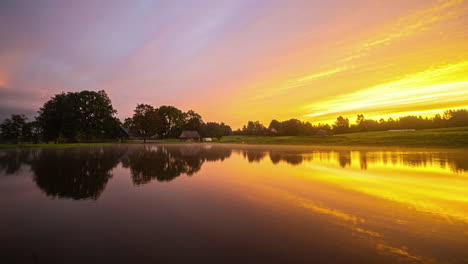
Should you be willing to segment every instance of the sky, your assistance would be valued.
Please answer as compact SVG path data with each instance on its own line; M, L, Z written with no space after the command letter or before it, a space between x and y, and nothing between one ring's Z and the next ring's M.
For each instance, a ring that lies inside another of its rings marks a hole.
M409 115L431 116L447 109L468 108L468 0L393 0L389 1L359 0L342 1L294 0L226 0L131 1L1 0L0 8L0 119L14 113L23 113L32 119L43 103L56 93L86 90L106 90L120 118L130 117L137 104L172 105L186 111L191 109L202 115L204 121L224 122L237 129L250 120L259 120L267 126L272 119L283 120L294 118L314 123L334 121L340 114L354 122L357 114L376 119Z

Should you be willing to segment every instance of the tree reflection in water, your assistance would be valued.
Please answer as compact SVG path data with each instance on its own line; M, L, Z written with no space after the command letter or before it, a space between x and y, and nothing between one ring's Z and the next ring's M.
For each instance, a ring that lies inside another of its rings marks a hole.
M0 169L5 175L15 174L20 170L22 166L29 166L33 175L33 179L36 184L46 195L59 198L84 199L97 199L104 189L109 179L112 177L111 170L116 167L125 151L125 148L113 147L78 147L74 148L46 149L33 149L11 150L0 153Z
M123 148L103 147L88 147L84 148L54 149L43 149L39 155L35 155L29 162L34 175L34 180L38 187L45 192L48 196L64 198L81 199L97 199L103 191L109 179L112 177L111 170L116 167L125 151Z
M30 158L31 153L33 152L29 149L20 150L22 149L18 149L14 150L10 150L2 152L0 152L0 173L4 175L10 175L18 173L21 168L26 162Z
M432 152L428 151L409 150L401 151L384 151L361 148L353 149L352 148L346 149L339 148L333 149L317 149L298 147L246 147L238 150L243 157L250 163L262 161L268 154L272 163L276 165L282 162L295 166L299 165L307 161L311 161L315 159L331 161L336 161L339 166L343 168L349 167L354 163L358 163L361 169L366 170L370 164L377 163L390 164L394 165L399 164L409 167L416 167L437 166L443 168L447 167L456 172L464 172L468 171L468 153L462 150L445 151L441 150Z
M121 162L125 168L130 168L132 180L135 185L140 185L148 183L154 179L158 181L170 181L182 174L192 175L201 169L202 164L206 161L223 160L231 156L231 149L227 148L208 145L168 146L145 145L145 146L86 147L47 149L35 149L13 150L0 152L0 174L5 175L15 174L25 165L29 166L33 175L33 179L36 184L46 195L58 198L85 199L98 199L112 175L111 171Z
M130 169L134 185L140 185L148 183L155 178L158 181L170 181L182 174L192 175L200 170L202 165L206 161L210 161L223 160L230 157L231 153L231 149L209 145L175 146L155 146L147 145L142 148L134 149L128 152L126 156L122 159L123 166Z
M468 172L468 156L465 150L438 151L424 151L410 150L384 151L365 148L347 149L339 148L321 149L294 147L283 147L267 146L263 147L251 146L240 147L210 144L193 144L187 145L133 145L39 149L21 149L0 151L0 175L15 175L29 167L35 184L47 195L58 198L81 199L98 199L112 175L112 171L121 161L124 168L128 168L134 185L144 185L154 180L161 181L170 181L183 174L191 176L200 170L205 161L221 161L230 157L233 150L252 163L262 162L268 155L274 165L284 162L294 166L298 166L307 161L330 161L344 168L358 164L360 168L364 170L376 164L391 167L398 164L407 167L419 167L434 166L442 168L448 168L455 172Z

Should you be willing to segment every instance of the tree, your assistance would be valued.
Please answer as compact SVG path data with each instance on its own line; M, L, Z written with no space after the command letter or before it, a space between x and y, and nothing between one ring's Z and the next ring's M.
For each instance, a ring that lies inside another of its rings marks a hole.
M266 135L268 132L268 130L264 125L259 122L261 121L248 121L247 125L244 125L242 129L242 133L246 135Z
M451 127L464 126L468 126L468 111L465 109L459 109L457 110L448 110L444 112L444 117L446 120L447 126Z
M271 129L275 129L276 131L280 131L281 129L281 127L282 123L277 120L276 121L275 119L271 121L268 128Z
M443 120L441 116L439 115L441 114L436 114L433 119L432 122L433 123L433 127L438 128L443 126Z
M54 140L57 144L58 138L61 134L68 133L69 130L75 130L74 128L69 126L74 124L69 122L70 120L74 120L74 116L69 116L72 112L67 101L67 93L61 93L55 95L43 105L38 112L38 116L36 119L43 132L43 137L46 142Z
M349 121L348 119L341 116L339 116L333 125L333 132L336 134L346 133L349 132Z
M42 132L37 121L27 122L23 127L23 140L29 142L37 143L40 141L41 133Z
M202 125L201 134L204 137L214 137L219 139L223 136L231 135L232 131L231 127L223 123L209 122L207 123Z
M27 120L26 116L22 115L17 115L13 114L10 118L5 119L1 125L0 126L1 132L1 136L2 140L18 143L22 139L24 131L23 131L26 124L26 120Z
M163 125L163 123L158 113L158 110L152 106L147 104L139 104L134 111L134 114L131 122L126 123L130 123L130 127L131 131L140 136L143 137L145 143L147 139L156 135Z
M162 139L170 136L175 137L179 136L183 128L184 121L184 117L183 112L175 107L171 106L160 106L157 110L159 116L162 121L162 125L159 129L158 132Z
M74 105L74 110L77 116L79 133L79 140L83 139L88 140L103 138L112 138L114 137L120 123L114 116L117 111L113 109L111 101L105 92L102 90L98 92L90 91L84 91L77 93L70 93L69 95Z
M183 127L184 130L187 130L200 131L203 124L203 121L201 116L197 113L191 110L187 111L189 112L183 113L184 122Z
M120 123L115 116L116 112L113 108L110 100L104 91L95 92L93 91L80 91L82 92L56 94L40 108L36 119L46 141L54 140L56 143L59 139L69 141L85 141L109 138L115 138Z
M127 128L131 128L133 124L133 119L131 118L125 118L124 123L123 122L122 127Z
M280 130L278 131L280 135L289 136L295 136L302 135L306 134L306 123L302 123L300 120L295 119L291 119L283 122Z
M368 131L368 127L366 126L366 122L365 122L366 120L363 114L358 114L357 117L356 124L361 132L366 131Z

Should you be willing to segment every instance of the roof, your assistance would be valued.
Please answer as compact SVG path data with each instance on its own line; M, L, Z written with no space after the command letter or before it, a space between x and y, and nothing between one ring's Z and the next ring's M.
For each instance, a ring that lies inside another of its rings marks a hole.
M196 131L183 131L180 136L179 138L200 138L200 136L198 132Z
M320 129L316 132L316 135L327 135L330 133L326 130Z
M127 128L121 127L121 130L125 132L123 133L125 133L129 136L134 136L134 133L131 132L129 128Z

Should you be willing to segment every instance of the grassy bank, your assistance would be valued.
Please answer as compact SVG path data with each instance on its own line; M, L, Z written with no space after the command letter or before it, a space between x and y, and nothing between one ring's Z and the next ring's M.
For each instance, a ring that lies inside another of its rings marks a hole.
M468 127L459 127L455 128L432 129L413 131L398 131L392 132L388 131L355 133L327 136L280 136L276 137L264 136L227 136L213 143L255 144L288 145L347 146L387 146L442 147L468 147ZM120 144L111 142L109 143L80 143L58 144L0 144L0 149L13 148L51 148L108 145ZM166 139L164 140L153 140L148 142L148 144L190 144L182 142L177 139ZM126 141L125 144L142 144L142 141Z
M460 127L456 128L432 129L413 131L392 131L371 132L355 133L327 136L285 136L279 137L235 136L230 136L224 137L218 142L223 143L264 144L287 145L307 145L360 146L403 146L426 147L468 147L468 127Z

